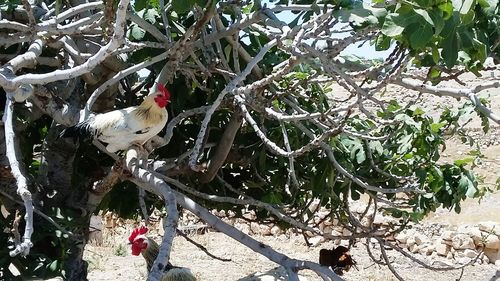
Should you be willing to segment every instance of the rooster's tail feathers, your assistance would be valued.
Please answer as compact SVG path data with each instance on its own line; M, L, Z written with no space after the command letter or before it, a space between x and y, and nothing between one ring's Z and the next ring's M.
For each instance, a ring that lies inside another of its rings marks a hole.
M196 277L193 275L189 269L185 268L174 267L166 272L162 280L163 281L197 281Z
M85 121L72 126L65 129L60 133L59 138L67 138L72 137L75 141L78 139L85 139L93 137L94 133L94 131L91 127L89 121Z

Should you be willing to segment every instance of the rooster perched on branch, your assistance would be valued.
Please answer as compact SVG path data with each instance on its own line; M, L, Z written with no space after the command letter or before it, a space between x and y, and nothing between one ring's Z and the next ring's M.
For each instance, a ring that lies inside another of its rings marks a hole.
M158 84L157 90L155 94L147 96L140 105L96 115L84 121L66 129L61 132L60 137L73 137L75 140L80 137L87 138L94 138L104 143L107 143L106 149L110 152L115 152L119 150L126 150L132 145L142 145L162 130L166 123L168 118L166 107L170 100L170 93L162 84Z
M132 255L137 255L142 254L142 255L146 261L148 273L150 271L153 264L159 252L159 246L154 240L150 238L145 235L148 230L144 225L140 228L135 228L129 237L129 241L131 245L132 251ZM168 263L165 267L165 271L162 277L161 281L195 281L197 280L193 275L190 270L186 268L173 266L172 264Z

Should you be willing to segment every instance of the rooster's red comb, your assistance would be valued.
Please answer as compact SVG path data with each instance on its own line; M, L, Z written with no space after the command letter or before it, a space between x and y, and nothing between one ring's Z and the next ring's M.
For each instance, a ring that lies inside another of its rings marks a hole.
M142 226L139 228L134 229L130 236L129 237L129 242L132 243L133 243L135 239L138 235L142 235L146 233L147 233L148 229L146 226Z
M157 90L162 92L166 99L169 100L170 100L170 96L171 96L170 92L166 89L164 85L160 83L158 83L157 86Z

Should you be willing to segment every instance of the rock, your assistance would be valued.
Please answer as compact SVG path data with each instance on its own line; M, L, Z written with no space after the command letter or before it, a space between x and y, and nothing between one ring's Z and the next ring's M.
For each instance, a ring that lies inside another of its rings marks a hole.
M426 243L430 241L428 237L422 234L417 234L414 236L415 242L418 245L423 245L421 244Z
M485 240L485 248L492 249L500 249L500 240L497 235L490 234L489 236L488 234Z
M313 213L317 212L319 208L318 209L320 202L320 200L314 200L309 206L308 208L311 213Z
M235 223L234 227L239 230L246 234L249 234L250 232L250 226L248 224L244 223Z
M336 232L336 234L333 234L334 230L332 226L325 226L323 230L324 233L329 234L335 235L339 234L340 236L340 234Z
M450 246L445 244L444 244L439 243L435 245L435 250L438 255L443 256L448 256L446 255L450 252L449 251Z
M397 241L403 244L406 244L408 239L408 235L404 233L398 233L395 238L396 238Z
M310 231L305 231L303 232L305 236L309 238L312 237L316 236L316 234Z
M408 247L408 248L411 253L417 253L419 250L418 246L415 244L412 245Z
M500 260L500 252L498 250L494 249L490 249L486 248L485 250L484 248L484 253L488 258L490 263L495 263Z
M312 246L316 247L317 246L325 241L325 238L324 238L320 236L316 236L314 237L313 237L309 239L308 240L308 241L311 245Z
M251 232L255 234L259 234L260 229L260 225L259 224L255 222L251 222L250 224L250 228Z
M379 214L380 215L375 216L375 218L373 220L373 224L378 225L388 225L388 224L396 222L396 219L393 218L388 216L384 216Z
M431 255L434 251L434 246L426 244L422 244L424 245L419 246L419 248L418 252L423 255Z
M457 262L461 264L467 264L472 261L472 259L468 257L462 257L458 259L457 258Z
M342 235L345 236L351 236L352 234L352 232L346 228L345 227L342 231Z
M453 254L451 251L447 253L446 258L449 259L453 259Z
M442 235L441 236L442 239L444 240L451 241L452 239L456 234L456 232L454 231L444 231Z
M409 237L406 242L406 243L408 247L409 248L416 244L415 237Z
M463 251L463 253L465 257L471 258L475 258L477 256L477 252L475 250L467 249Z
M437 258L438 256L437 251L436 253L435 251L431 253L430 258L433 260Z
M473 240L477 248L478 247L483 245L482 239L483 241L483 237L482 233L478 227L471 227L473 228L468 228L466 234L468 234Z
M331 218L328 219L324 221L323 222L324 226L332 226L333 224L331 220L329 219Z
M468 249L475 249L475 245L473 240L469 235L465 234L456 234L452 239L452 244L453 248L457 250Z
M435 245L428 245L427 248L427 255L430 255L435 252Z
M367 214L366 217L365 215L361 221L361 224L366 227L371 227L371 225L372 225L374 221L373 220L373 214Z
M266 236L272 235L271 234L271 227L267 225L260 225L260 234Z
M272 227L271 230L271 234L275 236L280 235L282 233L281 229L277 226L276 225Z
M489 264L490 262L489 258L485 255L483 255L482 260L484 264Z
M488 222L480 222L478 225L479 229L482 231L489 233L500 233L500 224L490 221L486 221Z

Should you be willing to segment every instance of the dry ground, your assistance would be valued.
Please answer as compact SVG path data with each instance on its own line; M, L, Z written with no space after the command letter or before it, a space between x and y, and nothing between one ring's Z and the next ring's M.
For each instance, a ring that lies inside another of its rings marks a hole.
M231 262L223 262L212 259L181 237L176 237L171 257L171 261L176 265L189 267L199 280L208 281L218 281L253 280L244 278L254 273L269 271L277 266L268 260L220 233L210 232L203 235L195 235L191 237L206 247L212 253L220 257L231 258ZM91 263L90 267L89 280L109 281L128 280L146 280L146 268L142 257L131 256L128 251L122 256L116 256L119 243L112 247L101 247L87 246L86 258ZM368 281L388 281L397 280L387 268L374 265L366 253L362 244L359 244L357 248L353 248L352 253L358 263L359 271L353 269L344 275L345 280ZM284 238L262 237L255 238L286 254L291 257L308 260L317 261L319 251L322 247L330 248L334 245L326 242L318 247L307 247L301 237ZM427 270L401 257L392 257L392 264L406 280L418 281L427 280L452 281L457 280L460 276L460 270L441 272L435 272ZM487 265L470 266L465 269L461 281L487 281L500 280L500 269L491 264ZM310 280L322 280L310 272L306 271L302 273ZM121 244L125 243L126 235L119 235L122 239Z

